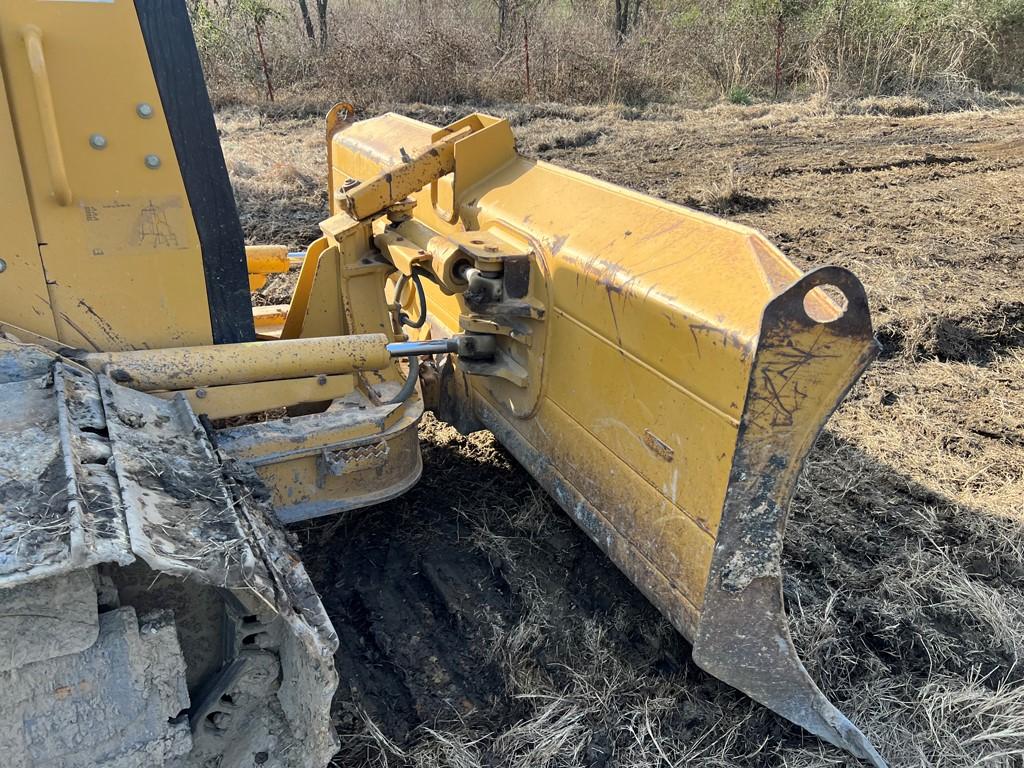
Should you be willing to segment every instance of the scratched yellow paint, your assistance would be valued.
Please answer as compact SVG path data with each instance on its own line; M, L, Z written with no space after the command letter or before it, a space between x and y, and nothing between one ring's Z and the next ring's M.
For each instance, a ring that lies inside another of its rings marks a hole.
M647 484L674 505L677 515L686 515L711 537L716 533L737 434L736 422L712 409L632 355L623 352L612 343L595 336L592 330L557 313L547 354L549 370L546 397L586 430L587 439L605 445ZM637 546L646 551L653 546L641 538ZM669 449L658 452L656 439ZM600 371L600 376L585 374Z
M612 528L620 534L638 554L656 565L666 578L698 609L701 604L714 538L674 505L659 488L637 479L634 469L622 460L613 446L595 438L573 415L549 400L542 405L535 422L522 427L539 450L560 468L567 480L590 500Z
M0 209L3 225L3 256L6 268L0 276L0 299L7 314L6 319L29 331L52 338L57 334L51 309L27 192L7 100L0 98L0 195ZM0 70L0 91L4 90L4 75Z

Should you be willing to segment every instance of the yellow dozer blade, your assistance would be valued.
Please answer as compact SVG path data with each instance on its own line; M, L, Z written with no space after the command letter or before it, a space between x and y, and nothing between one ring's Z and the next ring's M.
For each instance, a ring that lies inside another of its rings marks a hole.
M829 266L804 274L758 232L518 155L507 122L477 114L441 130L394 114L329 128L335 210L360 219L404 193L398 187L423 188L374 231L376 245L394 264L418 265L452 285L464 274L469 286L451 296L426 281L427 335L488 334L497 337L497 352L491 362L451 359L440 369L438 414L465 430L488 428L693 645L693 658L702 668L811 732L878 767L885 763L866 737L826 699L806 672L791 639L783 601L780 561L788 508L802 463L826 420L877 352L863 286L846 270ZM423 167L440 181L413 178Z

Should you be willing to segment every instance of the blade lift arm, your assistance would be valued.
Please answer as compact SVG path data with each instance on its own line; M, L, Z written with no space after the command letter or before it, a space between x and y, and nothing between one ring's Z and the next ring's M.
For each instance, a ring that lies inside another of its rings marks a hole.
M486 338L466 335L428 341L390 342L384 334L360 335L161 349L80 354L73 358L94 372L108 374L115 382L143 391L163 391L205 386L224 386L304 377L321 374L330 375L382 370L394 358L407 358L451 353L473 358L486 357L491 346Z

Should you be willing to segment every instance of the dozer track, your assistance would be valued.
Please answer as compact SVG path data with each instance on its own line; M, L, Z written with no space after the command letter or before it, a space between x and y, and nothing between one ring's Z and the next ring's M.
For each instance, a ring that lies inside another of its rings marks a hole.
M263 487L250 470L220 457L184 397L162 399L126 388L38 348L0 340L0 645L5 651L0 659L0 747L10 768L117 766L196 768L208 766L324 766L337 747L328 712L337 681L332 657L338 641L303 567L275 523Z

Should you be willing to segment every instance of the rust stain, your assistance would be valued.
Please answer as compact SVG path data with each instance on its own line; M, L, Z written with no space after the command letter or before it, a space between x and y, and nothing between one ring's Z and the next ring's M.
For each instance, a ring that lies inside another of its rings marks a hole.
M722 348L732 346L741 352L741 359L746 360L752 352L750 344L744 341L736 330L709 324L697 323L689 323L689 329L695 343L695 348L698 358L702 357L700 340L703 336L713 347L716 343L716 337L720 337Z
M648 429L644 429L642 439L646 447L659 458L664 461L670 463L674 461L674 450L652 432Z
M115 343L120 345L124 345L124 339L114 330L113 326L94 310L84 299L80 299L77 304L94 318L101 329L110 340Z

